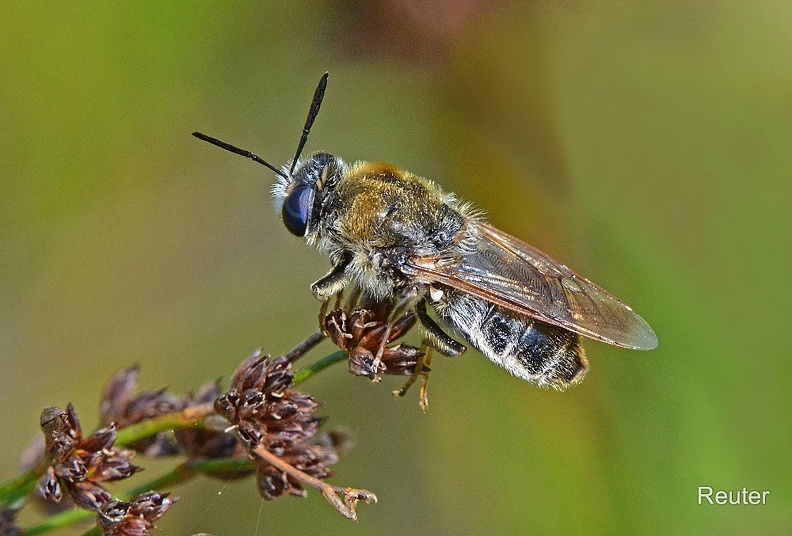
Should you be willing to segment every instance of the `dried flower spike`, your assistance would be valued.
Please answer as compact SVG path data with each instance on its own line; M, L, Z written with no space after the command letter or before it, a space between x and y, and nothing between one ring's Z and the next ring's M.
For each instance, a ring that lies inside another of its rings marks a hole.
M366 377L374 381L382 374L414 376L423 354L417 348L403 344L387 346L408 332L415 323L416 318L414 313L410 312L391 322L390 317L393 311L390 301L377 302L369 298L364 298L359 306L349 313L342 309L335 309L324 317L324 328L335 344L349 355L349 371L354 375Z
M176 430L174 434L179 451L191 459L231 458L243 460L248 458L247 451L234 435L226 433L227 421L216 415L211 415L205 419L202 427L193 427ZM190 393L185 397L185 407L193 407L213 403L222 394L218 384L215 382L204 386L196 394ZM237 471L226 471L219 473L206 473L207 477L225 480L241 478L252 474L250 469L241 469Z
M272 358L257 351L246 359L234 374L230 391L218 398L215 404L217 412L227 418L236 429L238 435L251 450L261 446L274 455L287 460L289 464L321 480L333 474L326 466L337 462L337 456L333 448L319 445L312 441L322 420L313 415L314 410L319 407L319 403L309 396L291 389L293 378L290 361L286 357ZM258 470L258 486L260 494L266 499L273 499L284 493L304 497L304 492L299 483L286 473L266 463L261 463Z
M255 447L261 444L278 455L291 445L313 437L318 430L321 420L313 416L313 411L321 405L311 397L290 388L293 378L290 362L283 357L278 358L262 355L260 351L256 351L247 358L235 372L230 390L215 401L215 410L235 426L240 437L250 447Z
M129 502L114 500L110 501L103 505L98 514L98 525L103 536L147 536L155 527L154 522L162 516L178 499L177 497L170 498L168 493L149 492L141 495Z
M100 420L103 425L114 423L120 428L151 418L181 410L185 407L185 402L164 390L149 390L136 394L139 375L139 366L133 366L119 371L112 376L103 390L100 405ZM134 444L130 447L148 457L158 457L174 455L180 453L171 433L160 433Z
M99 483L127 478L141 469L130 462L134 452L113 447L116 435L116 426L111 424L84 438L76 413L70 404L65 411L54 407L47 407L41 414L41 427L45 437L45 456L49 464L40 478L37 489L43 498L57 502L62 500L64 487L78 506L91 510L97 510L112 497Z
M311 397L292 389L293 375L289 357L272 358L257 351L248 357L235 372L230 390L215 401L216 412L228 419L236 433L258 464L258 476L257 481L259 492L265 499L274 499L283 494L305 496L304 485L321 490L325 497L332 495L336 500L330 502L345 516L355 519L353 497L364 498L370 503L377 499L370 491L349 489L349 500L341 503L335 492L348 489L325 484L324 479L333 475L328 466L338 461L335 445L331 439L315 437L322 420L312 414L320 404Z

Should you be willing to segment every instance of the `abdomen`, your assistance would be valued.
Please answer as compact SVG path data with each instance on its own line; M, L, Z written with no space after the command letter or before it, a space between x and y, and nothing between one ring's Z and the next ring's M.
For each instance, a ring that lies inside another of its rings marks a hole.
M436 308L440 318L492 361L516 376L543 387L562 389L581 380L587 368L587 362L577 334L573 332L518 314L473 296L456 291L446 293L443 304Z

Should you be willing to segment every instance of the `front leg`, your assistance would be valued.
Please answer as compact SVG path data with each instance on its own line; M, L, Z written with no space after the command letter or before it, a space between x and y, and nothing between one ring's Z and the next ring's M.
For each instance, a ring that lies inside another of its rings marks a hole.
M317 298L323 301L327 300L332 296L337 294L343 290L350 281L349 277L346 273L346 269L349 265L351 261L351 256L344 256L336 266L326 275L311 285L311 289Z

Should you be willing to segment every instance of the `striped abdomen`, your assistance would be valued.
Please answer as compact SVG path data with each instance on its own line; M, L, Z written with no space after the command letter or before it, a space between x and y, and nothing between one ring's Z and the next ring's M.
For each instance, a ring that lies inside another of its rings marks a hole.
M441 319L463 336L476 348L491 360L516 376L543 387L562 389L581 380L587 368L587 362L577 334L573 332L513 312L476 297L456 291L445 292L444 299L436 308Z

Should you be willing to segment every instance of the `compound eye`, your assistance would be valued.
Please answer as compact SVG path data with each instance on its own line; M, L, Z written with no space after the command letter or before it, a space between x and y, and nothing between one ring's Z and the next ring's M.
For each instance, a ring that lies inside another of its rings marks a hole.
M303 185L296 188L288 195L284 201L282 208L282 218L287 229L293 234L300 237L305 236L308 222L309 214L313 204L314 196L314 190L312 186Z

